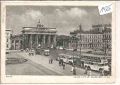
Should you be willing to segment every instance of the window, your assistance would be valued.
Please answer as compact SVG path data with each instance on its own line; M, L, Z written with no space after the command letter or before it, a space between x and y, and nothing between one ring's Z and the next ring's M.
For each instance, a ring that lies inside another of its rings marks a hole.
M8 39L7 37L7 41L8 43Z
M9 47L8 43L7 45L7 49Z

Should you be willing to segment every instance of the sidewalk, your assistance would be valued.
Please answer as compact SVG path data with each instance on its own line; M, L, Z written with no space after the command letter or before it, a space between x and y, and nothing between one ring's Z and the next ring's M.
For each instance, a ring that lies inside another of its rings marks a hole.
M17 54L22 56L32 61L45 67L61 75L73 75L73 72L71 72L71 65L66 64L65 68L64 70L62 66L59 66L59 62L55 60L54 59L53 64L49 64L49 58L52 58L49 56L39 55L29 56L28 53L24 52L20 52L22 53L17 53ZM76 75L82 75L80 76L84 75L85 77L84 71L85 73L85 70L80 68L77 68L76 73ZM93 72L91 72L91 75L93 76L97 76L100 74Z

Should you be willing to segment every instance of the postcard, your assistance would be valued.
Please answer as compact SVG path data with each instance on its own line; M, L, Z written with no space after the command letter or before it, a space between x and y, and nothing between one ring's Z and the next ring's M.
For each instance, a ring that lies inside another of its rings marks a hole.
M115 51L115 1L57 1L2 1L1 4L1 83L30 83L28 84L36 83L43 83L41 84L48 83L46 84L53 83L76 83L111 83L115 82Z

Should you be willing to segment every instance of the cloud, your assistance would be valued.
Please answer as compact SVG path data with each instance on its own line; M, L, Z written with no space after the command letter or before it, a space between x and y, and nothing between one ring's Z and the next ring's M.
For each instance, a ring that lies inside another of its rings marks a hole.
M81 18L82 17L87 15L87 12L85 10L78 8L71 8L71 9L66 11L66 12L69 16L74 18L77 17Z
M26 8L22 9L20 8L16 10L14 10L14 8L7 10L8 11L9 11L7 15L7 27L8 29L11 28L16 32L13 33L20 33L20 32L24 26L30 26L28 27L32 26L33 27L37 25L38 19L42 20L41 21L41 24L45 25L47 27L51 27L56 28L58 32L56 33L61 34L69 34L69 32L79 28L77 26L81 24L83 29L88 30L91 28L92 24L98 24L99 22L106 23L110 22L111 20L111 14L109 17L108 15L102 16L102 18L100 21L99 16L97 10L99 9L95 8L90 10L88 7L87 9L82 7L75 7L71 6L73 7L65 7L59 8L61 7L56 7L49 9L50 7L46 9L44 8L46 7L40 8L40 7L37 9L33 7L32 7L28 9L24 9ZM17 10L23 10L19 13L18 13L19 11Z
M59 17L62 17L66 14L64 12L59 9L56 9L55 12Z
M12 28L13 29L15 34L20 33L22 29L22 27L27 26L35 26L37 23L39 18L40 19L41 19L45 16L40 12L42 11L34 10L29 10L31 9L27 10L24 12L20 14L16 13L10 13L8 17L7 15L7 26L8 28Z
M24 22L29 22L37 20L44 17L44 15L40 12L42 11L34 10L27 10L26 12L19 16L21 18L19 18L21 22L26 23Z
M68 10L63 11L59 9L57 9L56 8L55 13L58 13L56 14L60 17L69 17L73 18L77 17L80 18L87 15L88 14L87 11L84 10L76 7L72 8Z
M35 20L36 19L39 17L43 17L43 13L42 15L41 11L33 10L30 10L26 11L25 15L28 16L29 16L33 19Z

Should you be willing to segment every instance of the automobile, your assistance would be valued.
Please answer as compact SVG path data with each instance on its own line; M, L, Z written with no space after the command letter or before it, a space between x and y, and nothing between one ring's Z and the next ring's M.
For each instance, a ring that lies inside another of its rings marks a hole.
M59 54L57 58L55 59L59 61L60 60L63 55L64 57L64 54Z
M25 51L22 49L20 49L20 51Z
M44 55L47 56L51 55L50 54L50 50L49 49L45 49L44 51Z
M35 50L35 53L39 55L43 54L42 53L42 48L41 47L37 47Z
M68 62L67 63L71 65L73 64L73 57L69 57L68 60Z
M29 57L31 55L35 55L35 50L33 49L32 48L29 52Z
M61 46L60 45L59 49L63 50L63 47Z
M66 56L64 55L66 54L59 54L58 58L55 60L59 60L57 61L62 60L63 60L64 63L67 63L67 59L68 60Z
M69 56L68 61L67 60L68 64L72 65L75 64L78 59L81 59L77 56L72 57L74 56L72 56Z

